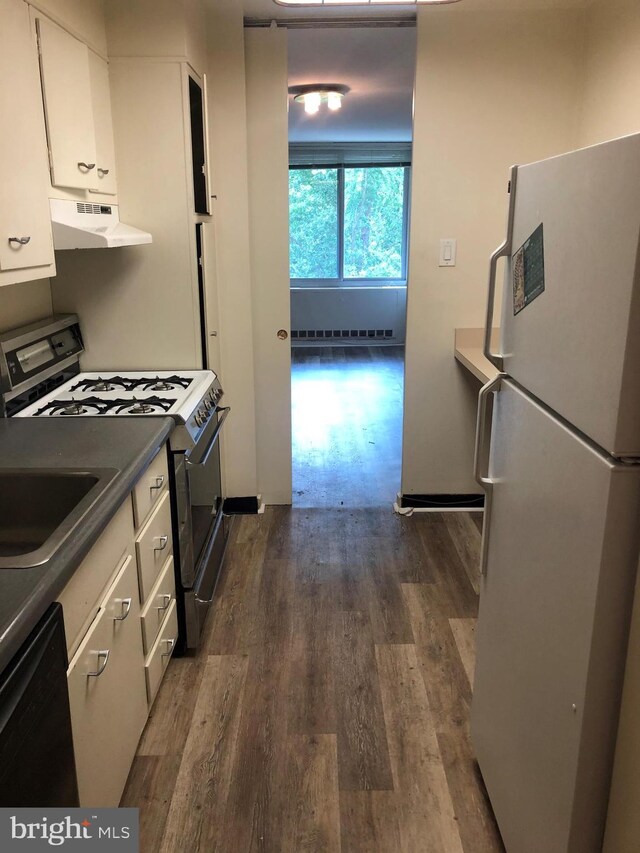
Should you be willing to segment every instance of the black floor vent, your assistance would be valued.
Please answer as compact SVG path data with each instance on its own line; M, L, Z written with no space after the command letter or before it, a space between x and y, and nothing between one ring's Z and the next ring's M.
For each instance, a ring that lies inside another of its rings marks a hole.
M484 495L472 494L404 494L401 498L401 508L412 508L439 509L443 510L456 508L457 509L481 509L484 505Z
M245 514L257 514L259 507L259 502L257 496L247 496L245 497L237 497L225 498L223 506L223 511L226 515Z
M346 339L394 339L394 331L390 329L342 329L338 330L334 329L330 330L291 330L291 337L293 340Z

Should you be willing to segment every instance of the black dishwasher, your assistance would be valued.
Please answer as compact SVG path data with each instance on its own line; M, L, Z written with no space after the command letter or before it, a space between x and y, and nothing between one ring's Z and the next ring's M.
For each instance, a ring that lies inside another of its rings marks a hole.
M79 805L66 675L67 655L61 604L53 604L0 677L0 807L73 807Z

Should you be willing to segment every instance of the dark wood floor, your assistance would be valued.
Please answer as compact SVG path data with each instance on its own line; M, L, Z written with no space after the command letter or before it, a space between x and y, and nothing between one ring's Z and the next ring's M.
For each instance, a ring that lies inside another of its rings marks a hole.
M400 346L338 346L332 347L296 347L292 349L292 425L293 501L295 507L350 507L391 506L400 487L403 400L404 348Z
M490 853L503 849L473 756L468 732L473 669L480 515L461 513L397 516L389 509L298 509L269 507L264 515L237 518L202 651L195 657L172 660L141 741L122 804L140 807L142 851L170 853L339 851L365 853Z

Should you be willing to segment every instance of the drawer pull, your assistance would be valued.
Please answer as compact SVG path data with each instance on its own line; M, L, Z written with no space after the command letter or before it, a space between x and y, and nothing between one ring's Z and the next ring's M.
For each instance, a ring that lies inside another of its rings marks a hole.
M158 490L162 488L164 484L165 480L165 475L160 476L156 477L155 484L150 486L150 491Z
M100 167L99 166L97 172L100 178L101 177L102 177L109 174L110 169L104 169Z
M106 650L101 650L97 652L98 665L98 669L94 672L88 672L86 677L97 677L101 675L105 670L108 663L109 658L110 654L110 650L108 649ZM101 658L103 659L103 663L100 665Z
M165 611L170 605L174 597L170 594L163 594L162 596L163 604L155 608L159 611Z
M78 164L78 168L82 171L89 171L95 168L96 163L87 163L79 160Z
M164 640L167 650L161 654L161 657L170 657L172 653L175 646L176 640L174 639L168 639Z
M114 621L124 621L128 616L131 610L132 602L131 597L120 600L122 610L121 615L113 617Z
M20 245L25 245L29 243L31 238L29 235L25 237L9 237L8 240L9 243L16 243Z
M168 544L169 539L168 535L161 535L163 536L156 537L156 541L160 544L154 546L154 552L157 552L165 550Z

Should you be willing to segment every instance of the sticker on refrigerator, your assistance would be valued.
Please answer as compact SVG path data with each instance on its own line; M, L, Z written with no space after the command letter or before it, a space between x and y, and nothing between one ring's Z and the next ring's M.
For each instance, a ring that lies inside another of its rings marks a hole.
M543 226L541 223L523 245L512 257L514 317L545 290Z

